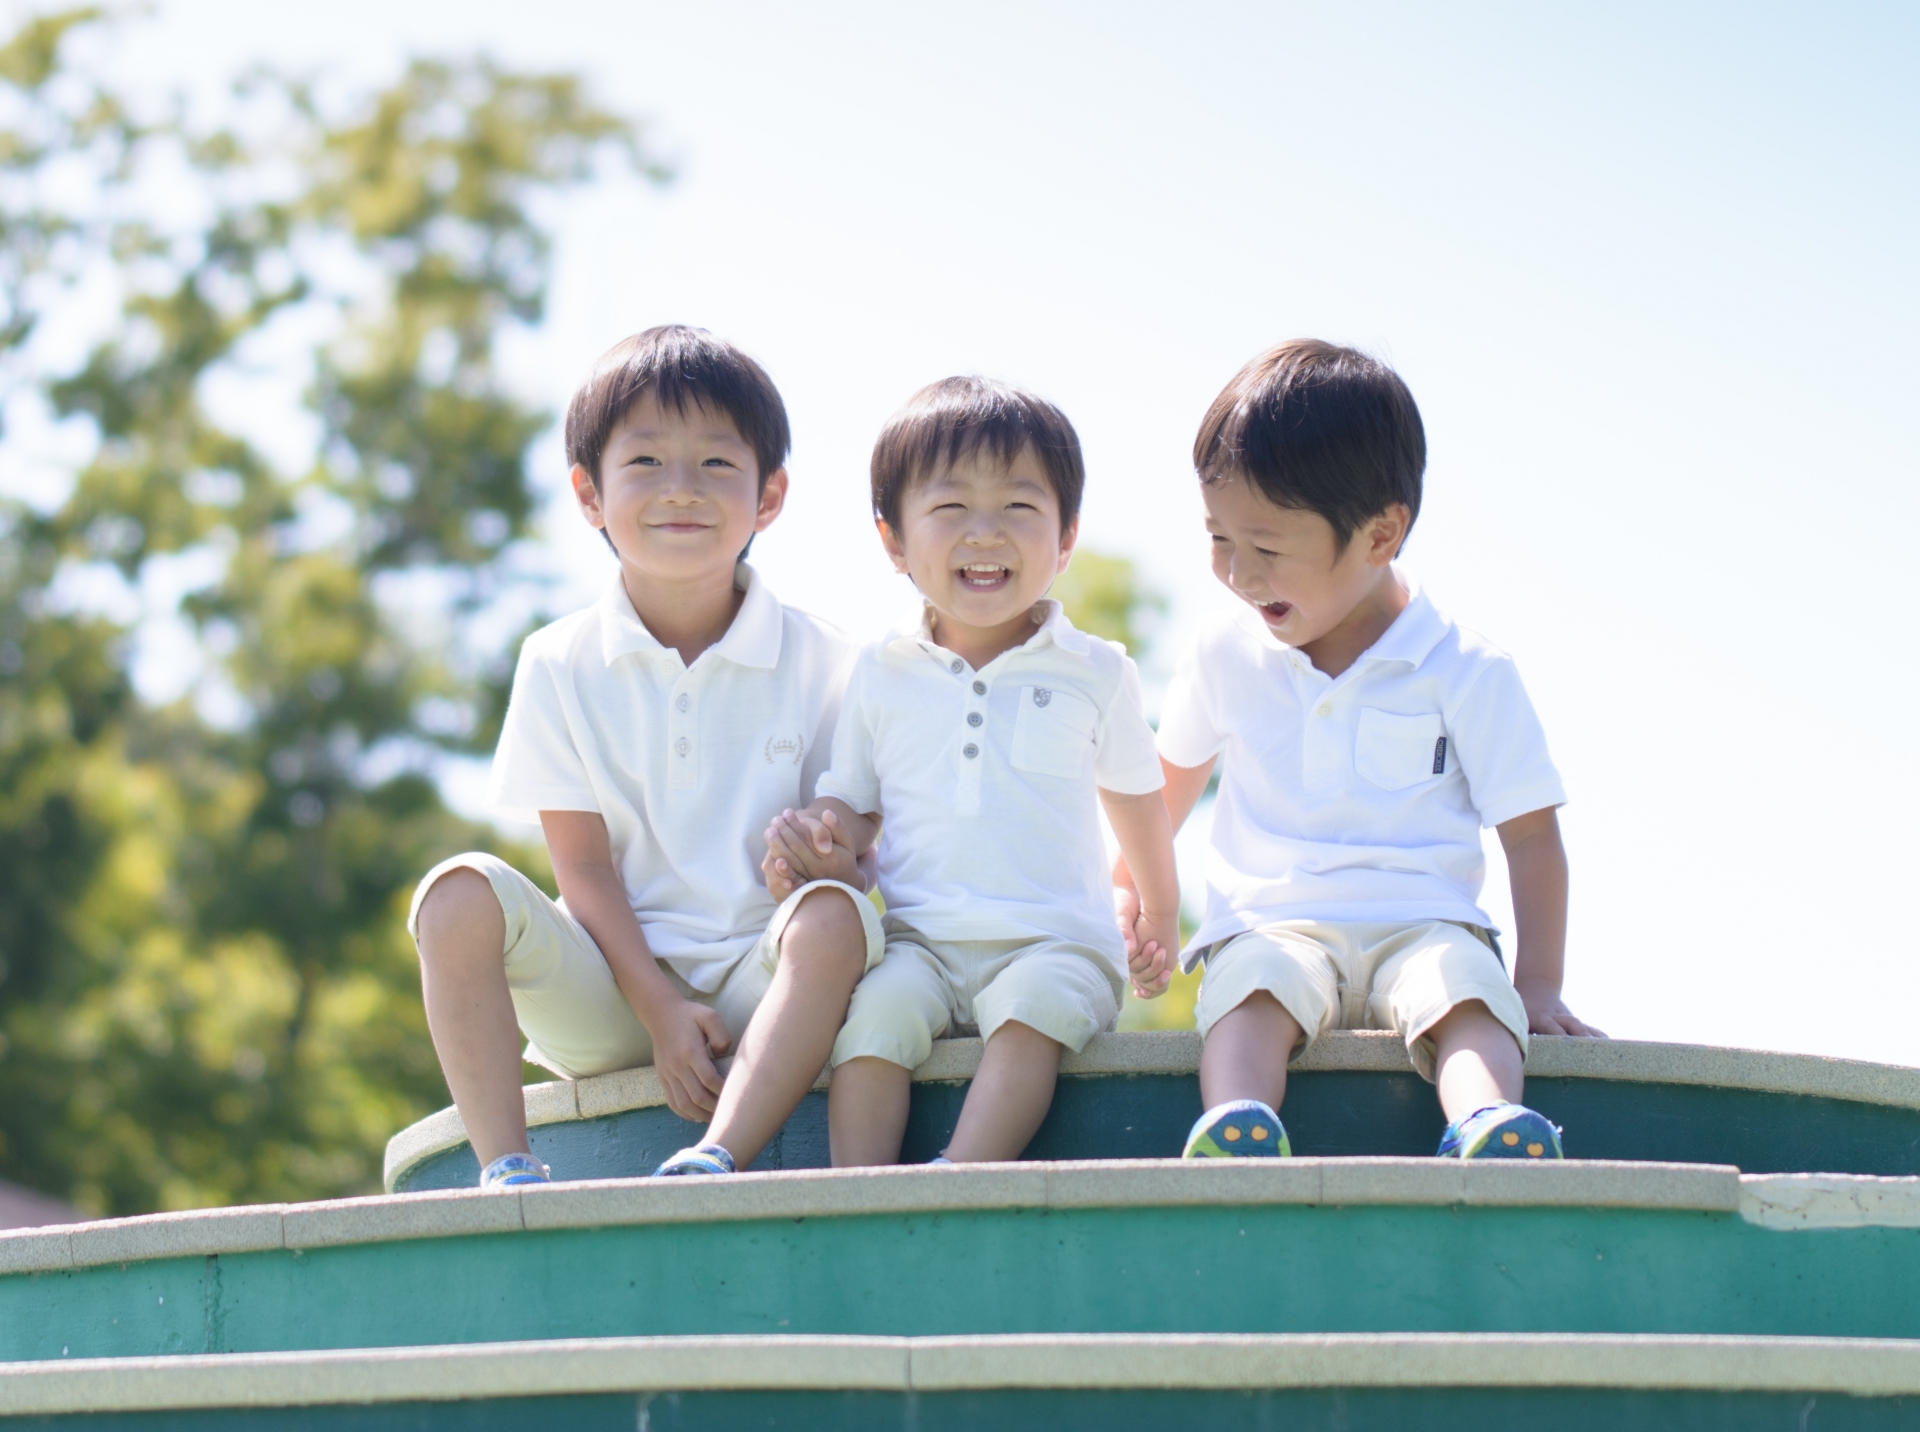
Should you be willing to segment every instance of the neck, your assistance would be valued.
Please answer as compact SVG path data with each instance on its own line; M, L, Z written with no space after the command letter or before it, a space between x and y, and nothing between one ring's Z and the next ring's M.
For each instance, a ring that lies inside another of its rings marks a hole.
M640 573L622 563L622 585L639 620L662 645L676 650L688 667L726 634L745 597L734 585L734 571L730 566L724 574L710 573L686 580L664 579L655 575Z
M1028 608L1006 622L986 627L972 626L934 609L931 625L933 639L941 646L961 657L977 671L1005 652L1019 647L1032 637L1037 629Z
M1389 566L1381 569L1366 594L1339 624L1319 638L1299 647L1315 667L1330 677L1337 678L1346 670L1388 630L1410 601L1410 593L1393 568Z

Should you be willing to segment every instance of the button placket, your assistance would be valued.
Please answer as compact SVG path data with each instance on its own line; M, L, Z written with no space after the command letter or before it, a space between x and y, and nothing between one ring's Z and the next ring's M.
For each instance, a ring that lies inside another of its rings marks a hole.
M669 772L669 790L692 790L698 787L698 769L697 728L693 713L695 705L692 693L684 686L691 672L684 674L670 695L668 704Z

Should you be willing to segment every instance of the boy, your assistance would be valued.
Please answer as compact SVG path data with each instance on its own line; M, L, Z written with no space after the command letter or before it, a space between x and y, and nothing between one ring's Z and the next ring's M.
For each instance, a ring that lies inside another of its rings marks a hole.
M1446 618L1392 566L1420 509L1426 443L1416 404L1397 374L1360 352L1299 340L1257 357L1220 393L1204 419L1194 449L1217 576L1246 606L1203 632L1169 689L1158 739L1173 827L1185 820L1221 756L1205 919L1186 956L1206 960L1196 1017L1204 1038L1201 1115L1185 1156L1284 1155L1291 1151L1277 1112L1294 1047L1333 1027L1387 1027L1402 1035L1417 1069L1435 1083L1448 1123L1441 1156L1561 1158L1559 1129L1520 1103L1528 1032L1600 1036L1561 1002L1568 873L1555 813L1565 793L1511 659ZM1496 827L1508 857L1517 929L1511 982L1476 898L1484 875L1480 828Z
M550 1171L530 1155L520 1085L521 1054L568 1079L653 1063L674 1113L711 1124L707 1145L675 1155L659 1173L718 1172L749 1163L790 1113L823 1066L855 982L881 955L877 915L859 890L823 883L795 888L777 908L757 877L751 835L782 809L809 798L828 749L851 647L837 630L779 603L742 559L751 540L779 516L787 490L787 413L769 377L751 358L702 330L670 325L639 334L610 349L569 405L565 433L575 499L618 558L618 572L596 605L535 632L523 644L492 772L490 804L501 815L542 825L562 898L558 905L507 864L483 853L453 857L421 881L408 922L420 948L427 1019L443 1069L482 1169L482 1188L546 1181ZM724 1082L714 1060L737 1045L734 1066Z
M919 619L864 650L854 666L829 770L809 811L785 814L769 829L766 874L776 896L804 878L847 868L879 835L879 885L887 904L885 959L860 982L834 1046L828 1117L835 1165L897 1163L908 1114L910 1072L949 1029L977 1028L987 1044L942 1163L1017 1159L1049 1109L1063 1047L1077 1050L1116 1019L1129 959L1115 921L1095 800L1103 806L1143 895L1129 922L1140 993L1159 994L1177 941L1177 885L1160 774L1133 664L1119 647L1078 632L1046 593L1072 555L1085 470L1076 433L1060 410L1021 389L979 378L950 378L919 391L882 431L872 459L872 501L884 550L922 597Z

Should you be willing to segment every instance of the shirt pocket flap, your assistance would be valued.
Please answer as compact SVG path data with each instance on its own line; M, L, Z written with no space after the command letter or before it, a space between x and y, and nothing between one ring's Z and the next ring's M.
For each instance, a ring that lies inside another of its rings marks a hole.
M1355 765L1356 772L1374 785L1387 790L1402 790L1446 773L1450 755L1443 717L1438 712L1409 715L1362 707L1356 736Z
M1085 774L1093 759L1097 738L1098 712L1093 703L1072 691L1038 686L1021 687L1011 750L1011 765L1025 771L1073 779Z

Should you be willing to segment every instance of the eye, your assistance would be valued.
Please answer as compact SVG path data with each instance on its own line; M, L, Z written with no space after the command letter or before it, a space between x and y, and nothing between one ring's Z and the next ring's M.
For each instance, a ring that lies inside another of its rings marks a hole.
M659 459L650 455L641 454L630 459L629 465L646 466L661 466Z
M1262 548L1256 546L1255 550L1258 555L1267 558L1276 558L1280 555L1278 552Z
M1008 510L1021 510L1034 512L1038 511L1037 505L1024 501L1016 501L1008 505Z
M701 466L705 467L731 467L735 465L728 459L718 456L706 458Z

